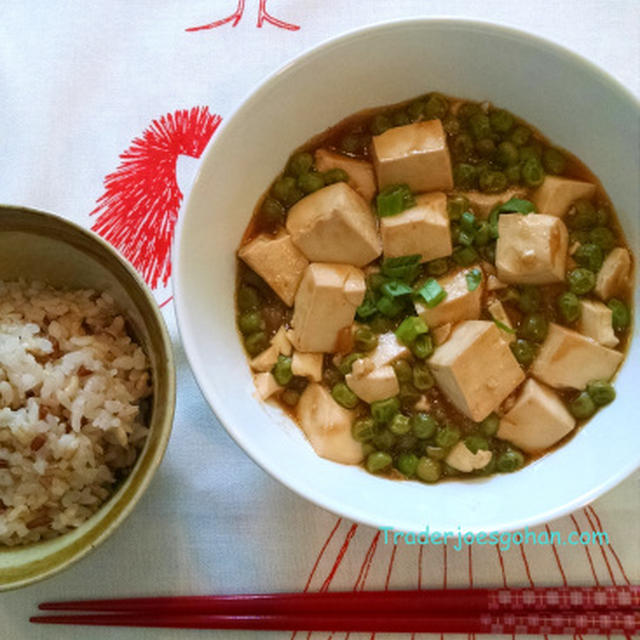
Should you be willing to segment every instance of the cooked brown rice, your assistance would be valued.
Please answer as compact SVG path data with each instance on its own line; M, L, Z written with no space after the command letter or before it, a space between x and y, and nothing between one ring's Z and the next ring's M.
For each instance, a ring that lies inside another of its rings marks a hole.
M115 485L131 468L147 434L140 402L151 394L150 370L145 354L127 333L125 320L109 295L89 290L61 291L40 283L0 282L0 544L15 545L50 538L73 529L89 518L112 493Z

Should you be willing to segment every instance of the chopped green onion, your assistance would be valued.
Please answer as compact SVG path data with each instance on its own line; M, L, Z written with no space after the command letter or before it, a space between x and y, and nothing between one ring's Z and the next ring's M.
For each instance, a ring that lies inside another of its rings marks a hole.
M506 332L511 334L515 334L516 330L508 326L502 322L494 318L493 321L499 329Z
M385 316L389 318L393 318L399 315L402 311L404 307L403 303L400 299L387 297L388 296L383 296L377 301L376 305L377 309Z
M411 283L420 274L420 268L421 254L414 254L411 255L384 259L381 265L381 273L385 276L392 279L400 280Z
M408 346L420 335L428 332L428 327L422 318L415 316L411 316L404 319L400 326L396 329L395 334L400 342Z
M462 229L468 232L473 233L475 230L475 217L473 213L467 211L462 214L460 221L460 225Z
M498 210L498 213L517 213L528 214L535 211L535 205L530 201L513 197L508 201L501 205Z
M442 287L434 278L429 278L424 284L416 293L423 298L428 308L433 308L445 299L447 295L446 291Z
M452 255L453 260L458 264L462 266L469 266L478 259L478 254L476 250L472 247L459 247L455 249Z
M402 282L396 280L392 280L387 282L382 285L381 290L383 294L389 297L393 298L403 296L412 293L412 288L408 285Z
M457 243L467 247L471 246L474 242L475 234L473 231L471 232L465 230L461 230L458 234Z
M363 301L358 307L356 311L356 315L361 319L366 319L371 317L378 312L375 296L371 290L367 290L365 297Z
M465 273L465 278L467 283L467 287L469 291L475 291L478 287L482 279L482 272L479 268L475 268Z
M380 191L376 198L376 209L378 217L386 217L396 215L416 205L415 199L407 184L395 184L387 187Z

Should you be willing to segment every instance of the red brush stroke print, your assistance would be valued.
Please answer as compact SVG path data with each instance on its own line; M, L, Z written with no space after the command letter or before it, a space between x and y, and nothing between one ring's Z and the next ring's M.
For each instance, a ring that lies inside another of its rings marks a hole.
M151 287L166 286L171 274L170 248L183 195L178 186L176 176L176 162L179 154L199 158L209 140L221 122L220 116L201 106L176 111L153 121L140 137L134 139L128 149L120 155L121 163L114 172L106 176L104 182L105 190L91 214L98 217L91 228L119 250L141 274Z
M186 28L185 31L192 32L215 29L229 23L232 27L236 27L240 21L244 13L246 0L238 0L235 11L227 17L199 26ZM259 0L258 15L256 27L261 29L265 22L270 24L278 28L290 31L296 31L300 29L300 26L279 19L269 13L266 7L266 0Z

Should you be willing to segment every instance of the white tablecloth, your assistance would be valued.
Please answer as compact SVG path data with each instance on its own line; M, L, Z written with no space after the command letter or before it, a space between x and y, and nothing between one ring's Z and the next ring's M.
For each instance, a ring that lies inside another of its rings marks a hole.
M1 201L50 210L92 227L100 218L113 227L124 224L118 215L136 203L158 223L177 212L180 194L170 188L175 176L182 191L188 189L196 160L216 124L215 114L225 118L258 81L292 57L328 37L365 24L398 17L443 14L490 19L550 38L589 58L640 95L640 4L635 0L448 1L318 0L245 0L235 18L211 29L186 30L226 18L236 10L236 0L94 2L25 0L0 6ZM265 474L230 439L210 411L195 384L178 340L171 301L164 306L177 357L179 390L174 430L164 462L135 512L105 544L69 570L42 583L0 596L0 639L67 639L203 637L194 632L33 627L27 621L39 601L64 598L279 590L424 587L482 585L579 584L640 582L640 474L631 478L586 509L548 525L552 531L607 530L610 546L515 547L499 552L494 548L456 549L385 544L375 530L340 519L304 501ZM166 303L171 294L165 263L154 266L137 262L156 283L157 302ZM160 161L162 184L149 180L145 168ZM127 150L140 154L142 169L120 155ZM203 632L208 637L252 637L257 634Z

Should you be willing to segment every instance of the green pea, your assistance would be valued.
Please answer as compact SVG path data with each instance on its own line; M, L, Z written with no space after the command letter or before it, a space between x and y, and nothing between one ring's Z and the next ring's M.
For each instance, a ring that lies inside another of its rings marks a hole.
M368 442L375 436L375 424L373 418L363 418L354 421L351 429L352 437L359 442Z
M538 159L530 158L524 162L521 167L521 178L525 185L529 187L537 187L541 185L545 176L543 168L539 160Z
M392 320L383 316L378 315L371 320L369 324L370 328L377 334L381 334L386 333L393 329L394 325Z
M588 383L586 388L587 392L597 406L604 406L612 402L616 398L616 393L612 385L606 380L593 380Z
M527 161L532 159L540 162L541 158L539 151L535 146L530 145L523 147L519 150L519 158L522 165Z
M364 357L362 353L357 352L353 352L343 357L338 365L338 369L342 375L346 375L351 372L352 366L355 361Z
M421 334L411 343L410 348L413 355L417 358L423 360L432 354L434 348L431 336L427 334ZM414 384L416 377L416 369L414 366Z
M496 149L496 146L493 140L489 138L484 138L477 141L475 145L475 149L477 154L481 157L486 158L493 155Z
M448 260L445 258L438 258L427 263L426 268L428 274L433 276L437 276L444 275L448 271L449 267Z
M508 185L508 181L504 172L498 171L487 170L480 172L478 181L480 190L486 193L498 193L505 190Z
M422 391L428 390L435 385L435 381L428 367L425 363L416 363L413 369L413 383L416 388Z
M519 165L517 164L505 168L504 172L509 184L520 184L521 180L521 170Z
M377 424L385 424L391 421L394 416L399 412L399 400L395 397L394 397L383 400L376 401L370 404L372 417Z
M444 448L435 446L427 446L425 450L426 453L429 458L440 461L446 459L448 452L448 450Z
M602 248L596 244L590 243L581 245L574 253L572 258L581 266L586 268L594 272L598 271L602 265L604 258Z
M531 131L527 128L523 126L518 126L510 133L509 140L517 146L521 147L525 145L529 140L531 136Z
M612 312L612 326L615 331L621 331L625 329L629 326L631 318L629 307L622 301L613 297L612 299L608 301L607 305Z
M394 127L406 125L410 124L411 120L407 112L401 109L396 111L391 114L391 122Z
M489 223L484 221L479 224L475 234L474 241L475 246L479 247L483 247L487 245L491 240L491 229Z
M340 182L349 182L349 176L345 170L338 168L334 168L326 171L321 174L325 185L334 184Z
M510 347L517 361L525 367L530 365L535 358L536 352L535 346L527 340L523 339L518 339L510 344Z
M285 176L275 181L270 194L286 206L291 206L303 196L302 192L297 188L296 179L290 176Z
M441 119L446 115L448 108L448 104L446 100L443 96L434 93L429 96L424 108L424 115L426 119Z
M398 437L394 448L399 452L406 452L415 450L418 443L417 438L410 433L403 435Z
M343 137L340 142L340 149L344 152L350 155L357 155L363 152L367 144L367 137L361 134L351 133Z
M276 363L271 370L272 375L281 386L286 386L293 379L293 373L291 368L292 360L290 356L279 355Z
M373 474L379 473L387 469L392 463L392 457L387 453L380 451L376 451L369 455L366 460L366 470Z
M375 446L372 443L368 442L362 444L362 453L364 458L366 459L370 454L375 452L376 450Z
M494 413L492 413L480 422L480 430L483 435L487 437L493 437L497 432L499 427L500 421L499 417Z
M389 428L392 433L397 436L403 435L409 432L411 429L410 421L408 417L398 412L392 419Z
M407 106L407 112L412 123L421 118L424 112L425 104L424 100L415 100Z
M411 426L413 434L419 439L424 440L431 438L435 433L439 425L436 419L427 413L420 412L415 414L411 418Z
M580 199L575 201L574 205L575 211L573 215L568 218L567 223L573 229L588 230L595 226L597 221L597 213L595 207L589 200L584 199Z
M471 102L461 104L457 112L458 117L463 120L467 120L471 117L476 114L483 113L481 108L479 104Z
M579 318L581 314L581 308L579 299L573 292L565 292L558 297L556 303L558 309L565 322L570 323L576 322Z
M301 152L293 155L290 159L287 166L287 172L293 176L297 177L309 172L314 164L313 156L307 152Z
M581 244L585 244L590 242L590 232L586 230L572 230L569 235L569 244L571 245L576 242Z
M409 362L403 359L394 362L392 365L399 383L410 382L413 377L412 368Z
M256 289L248 285L243 285L238 289L237 298L238 308L242 311L246 311L255 310L260 304L260 297Z
M379 135L383 133L389 129L392 125L390 118L384 114L377 114L372 120L370 126L370 130L373 135Z
M332 387L343 379L343 376L337 368L332 365L325 367L322 373L322 380L328 387Z
M498 146L496 152L496 162L503 167L507 167L515 165L519 160L519 154L518 147L513 143L509 141L503 141Z
M595 287L596 279L595 274L587 268L576 268L569 272L567 278L570 290L577 295L584 295L590 292Z
M297 180L297 186L301 189L303 193L308 194L312 193L324 187L325 185L322 175L317 173L309 172L310 173L305 173L299 176Z
M492 129L497 132L503 134L511 130L514 124L514 118L510 113L502 109L498 109L491 112L489 117L491 126Z
M454 167L453 172L454 182L457 188L465 190L471 190L475 188L477 181L477 174L476 169L473 165L466 163L459 163Z
M496 464L496 468L499 472L506 473L515 471L524 465L524 455L519 451L512 448L508 448L497 457Z
M586 419L592 416L596 410L596 404L587 391L582 391L569 403L569 410L574 417L578 419Z
M261 313L257 309L252 311L248 311L239 316L238 323L240 330L244 335L263 330L265 326L264 320Z
M458 442L460 438L460 433L458 429L451 425L445 425L438 428L435 437L435 445L445 448L450 448Z
M410 382L400 384L400 390L398 395L402 409L409 412L413 409L414 405L418 402L422 395Z
M461 127L459 120L453 115L449 115L443 119L442 123L445 131L449 136L453 136L460 133Z
M492 132L491 129L489 117L485 114L481 112L473 115L469 118L469 127L473 137L477 140L490 137Z
M469 451L474 454L481 450L489 450L489 445L487 440L484 436L477 434L473 434L466 437L464 441L464 444Z
M608 228L603 226L599 226L589 230L589 241L599 247L605 252L607 252L614 248L616 244L616 239L614 233Z
M542 160L543 166L546 172L553 175L559 175L563 173L566 167L566 160L563 154L556 149L548 147L543 151Z
M439 461L426 457L421 457L418 462L415 473L418 478L423 481L429 483L434 483L438 481L442 474L442 467Z
M359 351L367 352L372 350L378 345L378 339L375 333L368 327L360 327L355 331L354 338L354 342L355 348Z
M524 313L532 313L539 310L542 302L542 296L541 291L536 285L525 285L521 287L517 303L520 310Z
M415 475L419 460L415 454L409 453L404 453L397 457L396 464L396 468L407 477L411 477Z
M285 208L278 199L267 196L264 200L261 206L261 216L263 221L270 226L275 226L284 222L285 216Z
M252 333L245 337L245 347L251 356L256 356L267 348L269 344L268 337L264 331L257 331L259 332Z
M466 133L461 133L454 137L451 143L451 151L455 159L464 161L468 160L474 149L474 143L472 137Z
M374 435L373 442L374 446L379 450L389 450L395 445L396 441L396 437L389 429L384 429L378 432Z
M548 332L549 325L546 316L541 313L533 313L525 316L521 322L518 331L519 335L523 338L535 342L541 342L545 339Z
M344 382L338 382L331 390L331 394L335 401L342 406L348 409L352 409L356 407L359 401L358 397Z

